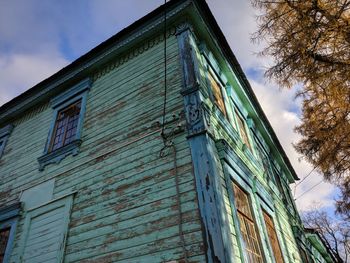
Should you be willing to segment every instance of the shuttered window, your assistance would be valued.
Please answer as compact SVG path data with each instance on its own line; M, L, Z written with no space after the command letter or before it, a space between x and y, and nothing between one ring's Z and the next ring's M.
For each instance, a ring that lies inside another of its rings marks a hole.
M267 231L270 242L273 252L276 263L282 263L284 262L282 253L278 240L277 235L274 224L273 220L263 209L263 215Z
M250 263L258 263L263 262L263 256L262 258L261 248L255 223L253 217L252 212L250 207L248 195L235 184L233 183L234 194L235 204L237 211L239 222L240 229L242 236L247 257L247 261Z
M211 72L209 72L209 79L213 95L214 98L214 102L218 107L222 113L226 116L227 114L226 112L224 100L222 92L222 88Z
M0 263L2 263L4 259L5 255L6 248L8 243L10 232L11 229L10 228L0 229Z
M72 202L72 198L71 196L55 201L48 204L32 210L27 213L24 226L24 233L21 245L21 262L49 263L60 262L62 261L69 218L70 210Z
M81 100L80 100L64 108L58 112L57 117L54 128L53 136L51 142L50 151L53 151L66 145L73 141L75 139L77 130L81 107Z

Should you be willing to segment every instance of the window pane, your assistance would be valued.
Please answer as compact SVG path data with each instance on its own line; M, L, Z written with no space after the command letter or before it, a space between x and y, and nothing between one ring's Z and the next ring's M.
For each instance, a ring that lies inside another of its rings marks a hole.
M237 185L233 183L234 194L238 217L239 221L240 229L244 243L244 248L246 252L247 256L248 262L257 263L263 262L263 260L257 231L250 206L249 201L248 195L241 189Z
M70 143L75 139L76 135L77 127L79 120L80 113L81 107L81 100L76 102L59 111L57 117L51 143L50 151L52 151L62 147Z
M264 221L265 221L267 231L268 235L271 245L276 262L281 263L283 263L284 262L283 257L280 246L278 240L277 235L273 221L271 217L263 210Z
M221 87L221 85L217 82L212 74L213 73L209 73L209 77L210 83L211 86L215 104L218 106L222 113L226 116L226 111L224 102Z
M3 257L4 259L7 244L9 237L10 232L10 228L8 228L0 230L0 263L3 262Z

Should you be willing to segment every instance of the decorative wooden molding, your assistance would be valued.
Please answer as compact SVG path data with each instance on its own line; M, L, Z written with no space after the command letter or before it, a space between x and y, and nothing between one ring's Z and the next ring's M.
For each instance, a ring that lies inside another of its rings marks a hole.
M43 171L45 166L56 163L57 164L61 162L66 156L71 155L75 156L79 153L79 149L82 141L78 139L73 141L69 144L58 149L52 152L45 154L42 156L38 158L39 166L39 171Z
M185 23L178 27L176 34L180 52L180 62L182 67L183 79L183 86L181 92L183 96L187 126L188 136L193 163L200 214L204 230L206 253L208 262L230 262L234 259L232 242L230 237L228 219L223 198L222 186L220 179L222 170L214 140L210 135L209 129L211 124L208 110L204 103L204 99L201 93L199 84L200 77L197 58L195 52L196 45L191 30L191 26Z
M163 42L164 40L164 35L160 35L148 41L146 41L146 42L130 51L118 56L118 58L112 62L109 63L100 70L96 72L93 76L93 81L95 81L115 69L132 59L140 55L146 51ZM167 32L166 37L169 38L175 35L176 31L176 27L171 27Z

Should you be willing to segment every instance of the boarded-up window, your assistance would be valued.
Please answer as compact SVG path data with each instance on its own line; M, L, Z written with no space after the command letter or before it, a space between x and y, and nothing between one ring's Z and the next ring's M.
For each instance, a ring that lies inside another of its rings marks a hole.
M248 195L235 184L233 182L235 204L237 211L239 221L240 229L242 236L244 244L244 248L246 252L248 263L258 263L263 262L263 256L262 258L261 248L255 223L253 217L252 212L250 207Z
M237 120L240 134L243 142L246 144L249 149L251 149L251 145L250 144L249 139L246 128L245 122L238 112L236 111Z
M35 209L29 211L25 219L24 230L22 237L20 251L22 262L51 263L61 262L63 257L64 247L68 224L70 211L72 203L72 196L68 196Z
M211 72L209 74L209 79L215 103L221 111L225 116L227 115L225 107L224 99L223 97L221 85L219 84Z
M277 235L274 224L273 220L263 209L263 214L266 227L268 235L273 252L275 259L276 263L282 263L284 262L282 253L278 240Z
M81 107L81 100L80 100L64 108L58 112L57 117L55 124L52 138L50 147L50 151L53 151L66 145L73 141L76 137L77 128L79 120L80 113Z
M10 230L10 228L0 229L0 263L2 263L4 258L7 245L9 238L11 228Z

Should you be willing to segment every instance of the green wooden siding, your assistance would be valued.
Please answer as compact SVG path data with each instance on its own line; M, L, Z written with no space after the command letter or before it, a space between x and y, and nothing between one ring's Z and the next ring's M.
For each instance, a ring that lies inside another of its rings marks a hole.
M225 103L229 116L225 118L213 101L210 95L210 88L208 80L207 82L208 67L219 70L217 74L222 76L222 80L232 79L237 80L233 72L225 72L226 76L221 71L218 63L209 61L212 55L205 57L198 47L196 51L201 77L201 91L210 113L210 132L217 141L224 139L235 153L249 172L246 175L244 172L236 176L233 180L244 180L248 177L254 178L265 190L262 192L253 186L246 189L250 192L251 204L254 211L255 219L257 223L264 252L267 262L273 262L271 249L270 249L261 210L261 198L272 202L273 215L277 234L284 257L285 262L301 262L296 242L292 230L292 225L299 224L291 215L282 194L276 191L277 186L269 182L257 153L254 148L254 142L251 137L252 151L247 151L236 127L233 116L234 111L233 108L238 107L245 117L252 111L245 107L252 107L242 103L247 97L240 98L243 92L242 88L238 82L229 82L225 85L229 85L234 88L225 94L226 98ZM230 201L230 180L221 178L226 212L229 216L230 229L233 241L236 260L233 262L243 262L242 256L244 253L237 223L238 219L236 214L232 199ZM218 166L225 165L225 161L218 161ZM206 45L201 43L203 53L205 50ZM286 181L282 172L281 175L281 180ZM285 186L287 191L290 191L289 186ZM293 204L288 205L293 207Z
M180 242L177 198L180 199L182 214L182 227L188 258L196 262L205 261L201 224L199 216L192 166L192 162L185 132L178 133L173 139L176 146L180 196L176 196L174 158L171 149L163 159L158 156L164 145L160 133L164 95L164 65L162 61L163 39L159 36L145 43L149 47L139 54L127 53L109 62L118 66L108 66L92 73L93 82L88 97L82 133L82 144L78 156L67 156L58 164L51 164L39 173L37 159L43 152L52 117L52 110L46 103L14 121L15 128L10 138L0 165L2 185L0 187L1 205L17 201L21 191L50 178L55 178L54 198L76 191L74 199L65 250L64 262L158 262L178 260L184 257L184 252ZM184 124L182 113L183 103L180 91L182 85L177 42L172 30L167 41L167 69L168 73L167 130ZM10 262L15 262L21 252L20 244L16 241ZM26 228L24 216L20 221L16 240L19 240Z

